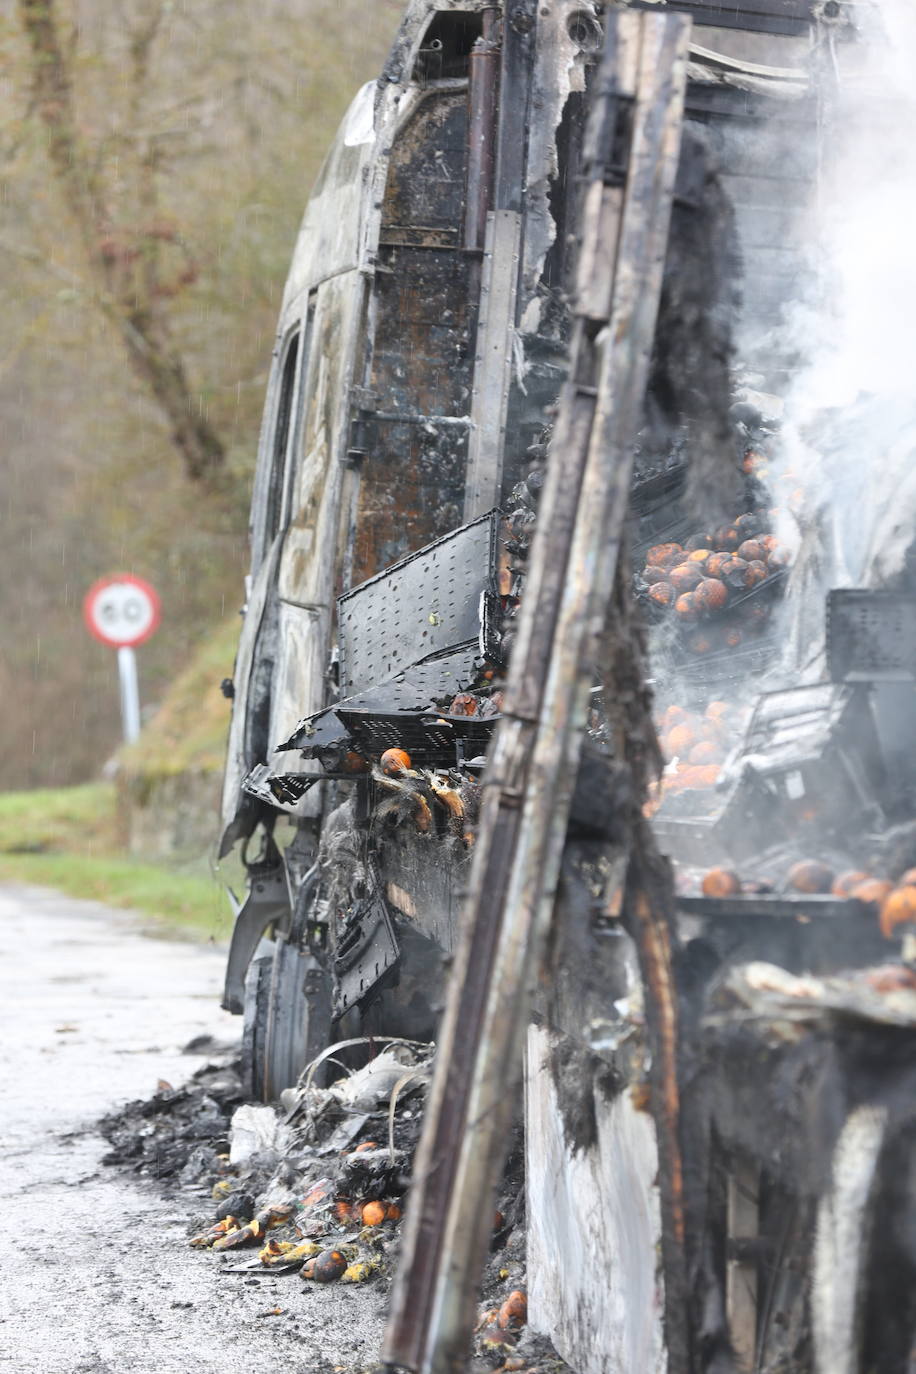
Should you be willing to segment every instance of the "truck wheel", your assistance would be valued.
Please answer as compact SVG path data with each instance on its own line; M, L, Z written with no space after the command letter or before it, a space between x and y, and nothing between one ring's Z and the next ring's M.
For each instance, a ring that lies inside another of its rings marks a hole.
M276 1100L284 1089L295 1085L303 1069L329 1043L331 1020L331 1000L328 974L321 961L311 952L281 939L274 944L274 952L252 960L246 980L242 1059L243 1079L246 1091L252 1098L265 1102ZM315 1079L317 1086L321 1083L320 1070Z

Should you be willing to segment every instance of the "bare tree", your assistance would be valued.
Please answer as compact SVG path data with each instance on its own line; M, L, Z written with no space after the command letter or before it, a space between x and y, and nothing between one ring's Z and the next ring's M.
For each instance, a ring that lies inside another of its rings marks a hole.
M130 126L120 134L116 174L129 197L128 214L116 215L114 206L124 190L113 191L104 163L84 141L76 116L73 76L73 47L63 43L56 0L19 0L19 11L29 45L32 106L45 127L48 157L79 235L100 307L119 333L134 372L158 404L189 479L212 480L224 464L224 446L196 400L170 321L169 302L197 277L197 267L175 224L160 212L157 183L161 155L159 139L142 131L142 111L149 78L151 54L166 6L158 0L129 29Z
M52 14L70 88L49 116L66 119L84 160L73 163L39 110L39 99L55 100L52 81L35 78L34 44L17 3L0 7L0 429L5 437L0 480L0 690L5 690L0 736L0 788L62 784L89 778L118 743L117 701L109 655L86 636L79 608L84 590L102 573L125 567L155 582L168 609L167 630L143 646L142 687L145 704L153 703L239 597L246 554L247 509L278 303L305 198L341 115L359 84L378 75L400 16L401 0L236 0L228 23L226 0L109 0L54 0ZM189 484L184 456L167 441L171 422L142 369L129 365L125 332L143 350L150 346L130 317L134 295L160 313L186 377L178 414L204 415L226 451L204 480ZM219 697L212 719L225 720L226 705ZM68 208L71 194L82 204L79 217Z

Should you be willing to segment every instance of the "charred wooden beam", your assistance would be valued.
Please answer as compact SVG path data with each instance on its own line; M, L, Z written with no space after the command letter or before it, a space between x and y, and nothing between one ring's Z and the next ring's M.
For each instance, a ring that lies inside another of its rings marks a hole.
M686 1247L686 1218L683 1153L681 1144L680 1053L678 1030L678 1002L672 953L672 936L675 926L674 894L670 865L658 852L649 825L640 819L635 828L628 884L628 905L634 939L637 947L646 1007L646 1022L652 1058L650 1106L655 1123L659 1163L659 1187L662 1218L662 1248L665 1282L665 1316L668 1368L675 1374L684 1374L691 1368Z
M528 1017L530 987L539 966L552 909L598 645L616 572L628 503L633 445L639 422L658 303L680 139L690 25L682 16L621 14L610 16L596 121L616 132L617 118L607 119L606 101L633 100L633 114L624 135L628 155L618 234L609 243L615 258L614 290L603 319L593 302L594 283L588 270L578 279L570 379L562 394L506 692L506 701L489 760L465 917L439 1040L437 1069L414 1173L413 1196L382 1358L389 1363L439 1374L463 1369L489 1231L489 1204L502 1161L519 1078L521 1041ZM590 181L606 184L606 147L587 169ZM583 232L599 233L599 221L591 220ZM583 255L585 264L600 261L595 251Z
M727 1219L728 1233L726 1284L726 1304L730 1337L741 1371L753 1371L757 1345L757 1271L760 1260L758 1236L760 1171L752 1161L736 1160L728 1177Z

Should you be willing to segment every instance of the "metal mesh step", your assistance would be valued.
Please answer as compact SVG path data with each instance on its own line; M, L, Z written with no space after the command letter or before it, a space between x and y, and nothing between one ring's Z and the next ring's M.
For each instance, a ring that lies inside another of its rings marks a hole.
M392 679L396 674L434 655L477 644L480 632L480 606L482 594L495 591L499 511L493 511L452 532L358 586L338 599L338 626L341 696L349 697Z

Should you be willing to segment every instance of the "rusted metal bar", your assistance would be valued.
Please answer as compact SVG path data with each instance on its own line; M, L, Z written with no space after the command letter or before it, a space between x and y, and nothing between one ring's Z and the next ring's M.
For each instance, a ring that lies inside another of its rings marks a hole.
M428 1374L455 1374L464 1367L478 1282L490 1234L491 1199L501 1165L520 1073L521 1038L527 1023L530 987L541 959L556 886L597 648L616 569L628 501L633 443L638 428L661 282L680 136L690 24L681 15L609 14L600 105L592 117L617 130L616 117L608 121L604 101L633 100L633 117L626 134L630 159L620 200L613 301L603 328L596 328L591 280L579 276L571 376L561 400L507 685L505 710L492 745L463 925L440 1034L437 1067L414 1171L413 1190L383 1352L384 1361ZM609 150L605 146L586 173L593 182L606 183Z
M464 521L473 519L500 502L504 461L506 419L513 360L513 340L521 260L529 102L538 17L538 0L514 0L502 6L498 104L499 114L493 152L492 182L488 206L483 216L484 254L480 269L478 319L474 330L475 358L464 511Z
M481 253L484 247L488 213L492 206L496 161L496 117L499 84L500 52L496 37L498 6L491 6L482 12L482 36L475 43L470 55L469 64L467 173L462 246L467 251Z
M513 365L512 338L515 322L522 221L519 213L509 210L498 210L489 214L480 294L465 489L464 521L471 521L497 505L500 499L509 390Z

